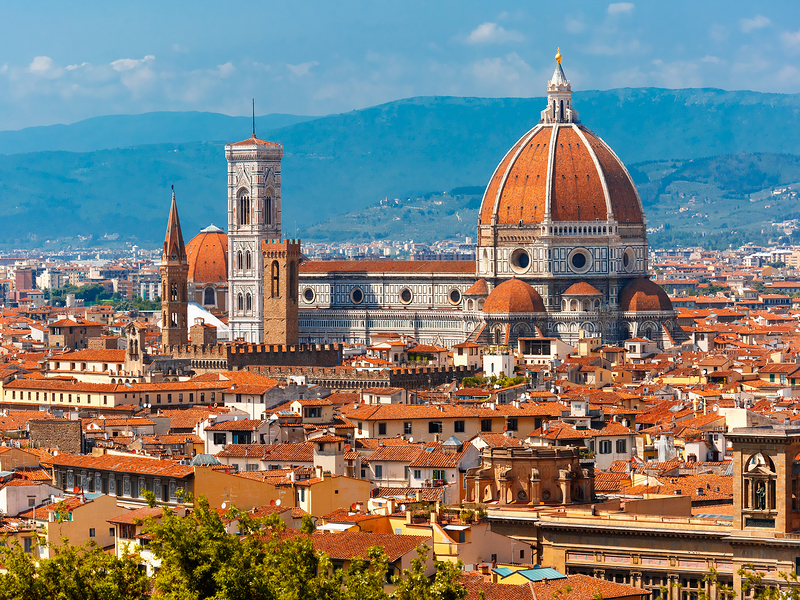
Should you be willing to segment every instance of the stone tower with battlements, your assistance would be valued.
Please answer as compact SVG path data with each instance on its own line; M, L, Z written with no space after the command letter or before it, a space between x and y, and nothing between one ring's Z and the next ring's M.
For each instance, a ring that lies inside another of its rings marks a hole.
M263 303L264 309L263 331L265 344L273 344L297 345L299 336L298 289L298 274L301 257L301 247L300 240L268 240L262 244L264 293Z
M257 138L254 134L250 139L226 145L226 156L228 164L228 300L229 322L232 340L241 339L246 342L259 343L265 341L264 324L265 317L264 304L265 293L262 242L271 239L281 239L281 161L284 147L279 143L264 141Z
M188 310L187 297L188 264L186 251L179 220L175 194L173 189L172 200L160 267L160 271L162 287L162 345L166 347L186 344L188 340L187 317Z

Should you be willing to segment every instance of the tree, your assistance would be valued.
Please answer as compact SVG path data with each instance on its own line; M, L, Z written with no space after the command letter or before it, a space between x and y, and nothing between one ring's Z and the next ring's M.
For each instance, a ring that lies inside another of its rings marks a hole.
M391 597L395 600L463 600L467 595L467 590L460 581L460 576L463 564L459 561L455 563L440 561L435 562L436 573L432 580L425 575L427 564L427 555L430 549L426 544L417 549L418 555L412 562L411 570L405 569L392 579L396 587Z
M62 538L62 544L53 548L54 554L53 558L40 559L36 565L38 553L24 552L16 539L0 547L0 557L7 571L0 576L0 600L16 600L40 598L60 598L72 600L124 600L142 597L149 588L147 576L139 570L135 555L127 555L122 558L105 552L93 542L80 546L71 546L66 538Z

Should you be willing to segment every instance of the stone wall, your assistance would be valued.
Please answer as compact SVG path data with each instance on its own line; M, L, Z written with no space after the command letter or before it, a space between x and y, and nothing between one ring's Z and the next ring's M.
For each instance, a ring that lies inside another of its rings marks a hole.
M51 449L57 449L63 453L81 454L83 450L83 434L81 420L57 420L49 419L37 421L33 420L29 421L29 432L31 444L35 447Z

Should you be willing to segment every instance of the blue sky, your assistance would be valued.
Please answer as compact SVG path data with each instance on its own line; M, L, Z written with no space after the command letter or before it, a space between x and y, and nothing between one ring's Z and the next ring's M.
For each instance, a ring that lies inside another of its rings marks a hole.
M557 46L562 48L565 70L575 89L607 89L619 87L712 87L786 93L800 93L800 9L796 0L763 2L717 1L602 2L595 0L500 2L470 1L353 1L235 2L216 1L160 2L3 2L0 12L0 130L72 122L93 116L161 110L203 110L235 115L248 114L251 95L256 97L257 113L329 114L417 95L516 96L542 95Z

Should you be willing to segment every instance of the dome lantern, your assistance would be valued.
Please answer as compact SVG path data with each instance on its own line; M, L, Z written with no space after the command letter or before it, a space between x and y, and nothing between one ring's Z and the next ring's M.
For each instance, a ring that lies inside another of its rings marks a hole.
M553 75L547 86L548 107L541 112L541 116L540 123L579 123L578 112L573 109L571 105L571 83L566 77L561 65L562 57L559 48L555 57L556 63L556 67Z

